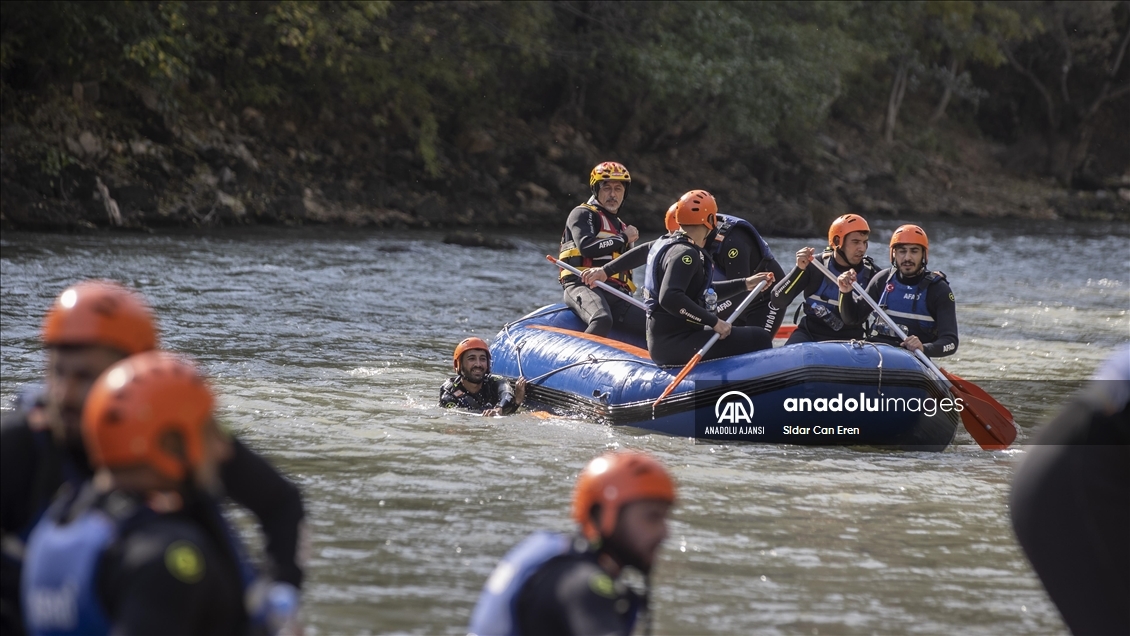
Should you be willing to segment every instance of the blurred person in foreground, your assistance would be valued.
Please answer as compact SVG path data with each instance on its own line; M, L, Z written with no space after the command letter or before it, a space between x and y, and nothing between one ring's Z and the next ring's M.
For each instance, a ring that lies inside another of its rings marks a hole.
M469 632L481 636L506 635L631 635L640 611L647 612L649 576L667 533L667 518L675 499L675 485L665 468L655 458L641 452L625 451L604 454L592 460L579 475L573 496L572 515L579 527L575 536L539 531L519 543L502 559L486 583L472 615ZM626 568L642 573L645 583L642 594L623 583Z

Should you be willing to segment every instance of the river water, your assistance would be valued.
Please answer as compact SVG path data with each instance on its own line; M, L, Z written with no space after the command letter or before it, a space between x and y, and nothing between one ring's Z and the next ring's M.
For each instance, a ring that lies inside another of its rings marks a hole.
M312 532L304 618L311 633L461 633L486 576L508 548L534 529L569 530L568 503L576 473L593 455L611 448L645 448L671 467L680 489L668 542L653 578L656 633L956 633L1063 633L1066 629L1016 544L1009 523L1006 494L1026 437L1117 344L1130 338L1130 229L1119 223L930 221L930 267L946 271L957 298L962 347L943 366L983 385L1013 411L1021 428L1019 444L1007 452L982 452L962 429L950 450L936 454L837 448L705 444L567 418L540 419L526 414L496 420L443 411L434 405L455 343L471 334L491 339L504 323L561 297L554 271L543 256L557 251L554 234L511 236L517 251L493 251L442 244L440 233L309 229L257 229L194 234L115 234L79 236L7 233L0 240L0 395L6 408L19 386L40 376L45 359L37 340L41 314L65 285L93 275L121 280L143 291L159 313L165 346L197 357L215 381L224 422L301 484ZM796 249L822 240L769 239L786 270ZM877 223L877 235L886 240L896 223ZM885 263L884 243L875 242L870 255Z

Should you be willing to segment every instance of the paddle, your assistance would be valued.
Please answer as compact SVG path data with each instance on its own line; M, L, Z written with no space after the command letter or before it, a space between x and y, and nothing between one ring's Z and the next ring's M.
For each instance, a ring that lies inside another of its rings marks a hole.
M923 351L915 350L913 354L947 386L955 398L960 398L964 403L965 408L961 411L961 417L964 425L974 439L984 450L1004 450L1015 440L1017 433L1012 414L1007 409L979 387L970 382L937 367ZM879 306L857 282L853 282L853 290L865 300L901 341L905 341L908 337L902 330ZM816 258L809 262L835 283L838 279Z
M597 286L646 311L646 305L641 301L612 286L600 281L596 281ZM567 271L579 277L582 275L582 271L548 254L545 258L550 262Z
M653 418L657 407L682 381L716 342L720 338L720 334L716 332L692 358L683 368L671 383L666 388L658 399L652 405ZM767 285L769 281L762 280L750 292L725 322L732 325L735 320L739 317L752 301Z

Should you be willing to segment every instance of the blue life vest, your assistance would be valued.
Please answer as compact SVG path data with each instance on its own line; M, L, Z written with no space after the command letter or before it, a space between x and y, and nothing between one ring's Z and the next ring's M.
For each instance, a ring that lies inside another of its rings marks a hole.
M929 272L915 285L910 285L900 282L893 268L878 302L878 304L908 336L917 336L924 344L937 340L937 327L934 317L930 315L927 306L927 293L930 285L946 277L939 272ZM870 335L898 339L885 323L873 314L873 323Z
M511 549L496 567L487 581L473 611L468 631L478 636L517 636L517 597L524 584L546 563L556 557L568 554L573 551L573 539L563 534L540 531L533 534Z
M650 247L645 268L644 301L649 317L659 307L658 300L660 286L662 282L662 276L659 270L667 251L676 244L695 245L684 233L678 231L666 235L654 241ZM716 269L711 258L707 256L704 260L705 268L705 282L706 286L699 301L700 306L707 307L713 312L714 307L710 307L707 300L708 296L713 295L716 302L717 297L712 286Z
M730 232L740 229L744 229L751 233L757 243L762 254L762 260L751 271L755 273L761 271L761 267L766 261L775 260L771 250L767 243L752 224L748 221L739 217L723 214L718 214L718 236L711 247L710 252L712 256L718 256L721 251L721 246L724 239ZM725 280L726 273L715 267L713 280Z
M821 284L815 292L806 297L802 306L805 315L814 320L819 320L835 331L839 331L845 326L839 311L839 300L840 292L836 283L813 268L813 274L821 277ZM862 265L857 271L857 281L864 289L876 271L874 265L870 258L865 256ZM826 251L816 256L837 277L850 268L841 268L835 259L832 251Z
M90 510L68 523L59 523L53 510L46 515L31 534L21 577L21 599L26 627L31 635L50 635L109 634L112 626L95 590L96 572L102 553L120 536L123 526L137 518L144 509L137 507L116 520L100 509Z
M21 578L21 597L26 625L30 634L43 635L110 634L112 624L99 599L95 585L97 580L97 567L103 552L140 522L157 514L143 505L132 505L113 517L101 508L88 509L67 524L57 521L76 499L72 497L58 500L34 529L29 540ZM246 592L255 581L256 573L241 542L215 507L219 525L225 535L226 543L235 556L241 577L241 586Z

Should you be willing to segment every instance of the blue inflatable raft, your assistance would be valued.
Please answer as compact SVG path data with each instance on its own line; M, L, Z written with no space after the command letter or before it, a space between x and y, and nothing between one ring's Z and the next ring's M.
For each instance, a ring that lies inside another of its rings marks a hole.
M514 379L520 376L528 378L527 404L616 425L626 425L671 435L707 440L814 445L854 445L941 451L953 441L962 406L941 383L934 379L911 353L897 347L854 341L799 344L699 363L686 379L653 411L653 403L681 369L653 364L643 341L613 332L608 339L583 333L583 324L563 303L544 307L504 327L491 346L493 372Z

